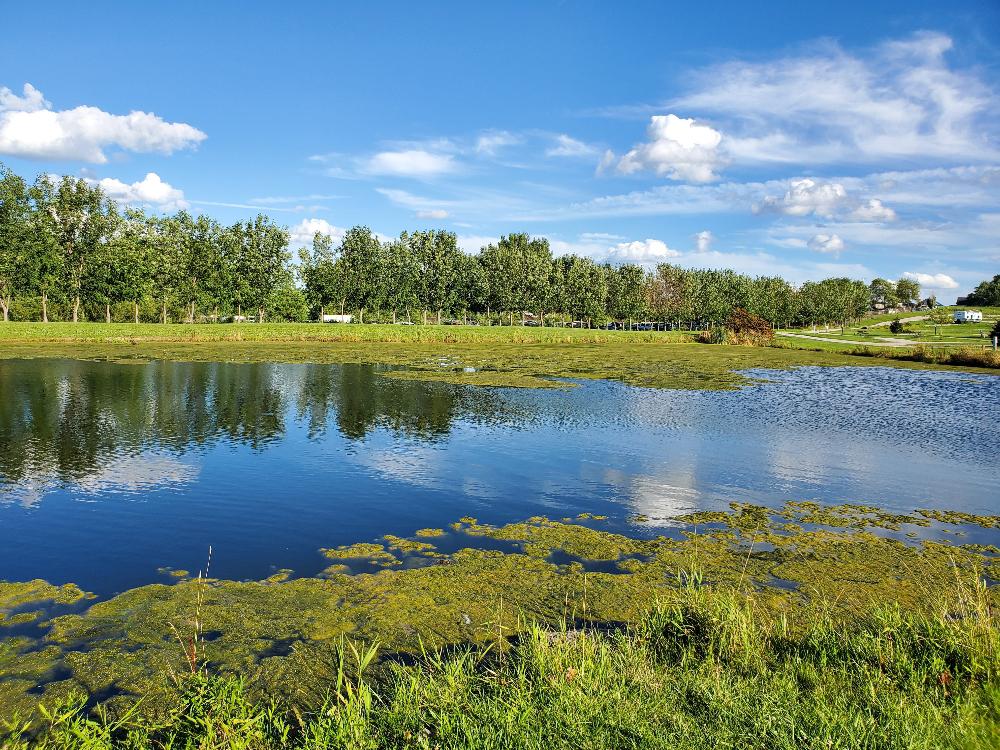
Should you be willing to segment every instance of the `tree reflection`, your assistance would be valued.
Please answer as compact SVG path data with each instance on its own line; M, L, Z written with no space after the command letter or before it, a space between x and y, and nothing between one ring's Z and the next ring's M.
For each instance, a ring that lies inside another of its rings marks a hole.
M0 487L41 481L84 482L113 461L148 450L165 450L179 454L225 439L259 450L284 437L289 421L303 424L310 439L319 440L333 427L350 440L361 440L377 428L424 440L436 440L448 435L456 419L493 420L510 416L510 408L488 391L430 382L398 380L381 376L390 368L370 365L301 365L156 362L142 365L62 360L0 361Z

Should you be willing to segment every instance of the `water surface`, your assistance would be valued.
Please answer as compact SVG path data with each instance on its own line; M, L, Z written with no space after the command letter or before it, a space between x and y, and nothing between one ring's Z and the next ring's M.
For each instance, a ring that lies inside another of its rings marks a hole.
M646 390L606 381L584 381L562 390L493 389L384 378L390 368L356 365L177 363L124 364L61 360L0 361L0 579L70 581L104 595L162 578L158 567L198 569L213 545L213 576L260 580L281 567L310 576L325 566L317 549L444 525L468 514L495 524L541 515L557 518L585 512L609 515L611 527L639 535L662 534L671 517L695 510L725 509L732 500L778 506L790 499L866 503L905 513L921 507L999 513L1000 464L995 460L1000 430L1000 377L886 368L808 368L750 373L766 381L738 391Z

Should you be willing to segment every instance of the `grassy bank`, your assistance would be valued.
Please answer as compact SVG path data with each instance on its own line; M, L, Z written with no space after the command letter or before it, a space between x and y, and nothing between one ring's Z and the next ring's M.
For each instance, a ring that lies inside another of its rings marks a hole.
M981 604L962 619L914 618L892 609L875 611L847 630L819 612L793 619L773 617L757 595L690 586L671 604L656 604L633 624L610 632L533 626L509 643L499 638L489 646L423 654L412 662L390 661L378 667L378 649L341 641L337 671L325 702L309 709L295 709L285 698L255 699L241 678L212 676L202 671L179 678L180 694L157 723L135 714L89 716L78 699L57 705L37 734L14 730L2 747L103 748L197 747L202 748L570 748L833 748L994 748L1000 741L1000 631L994 614Z
M550 328L514 326L466 326L424 325L284 323L192 324L50 323L13 322L0 325L0 343L130 343L197 342L309 342L364 343L471 344L509 343L522 344L606 343L661 343L691 340L690 334L665 332L612 331L596 329Z
M964 529L1000 527L1000 518L922 511L899 516L856 505L834 507L792 502L778 510L738 504L729 513L700 513L676 519L687 531L679 538L636 539L606 531L594 516L493 526L466 518L449 527L318 552L329 566L319 577L297 578L287 571L259 583L216 580L174 572L171 583L145 586L93 604L75 586L0 582L0 626L15 628L0 649L0 716L9 719L5 748L31 742L52 747L276 747L288 744L322 747L854 747L877 748L988 747L1000 737L1000 636L997 592L983 582L1000 577L996 548L960 542ZM457 553L440 553L448 535L461 542ZM955 542L915 541L930 530Z
M508 327L268 324L213 325L46 324L0 324L0 358L56 357L136 362L155 359L189 361L353 363L400 365L410 369L393 377L500 386L551 387L553 378L606 378L640 386L721 390L745 385L750 381L738 371L761 368L782 369L800 366L892 366L919 369L948 369L948 365L912 360L878 360L824 348L820 342L800 342L808 346L754 347L693 344L687 334L675 333ZM975 365L963 365L961 370L975 370Z

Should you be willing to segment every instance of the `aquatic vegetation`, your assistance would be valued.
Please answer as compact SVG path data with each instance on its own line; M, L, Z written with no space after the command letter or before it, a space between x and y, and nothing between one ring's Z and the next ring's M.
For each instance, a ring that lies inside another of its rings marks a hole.
M405 368L383 374L396 380L424 380L487 386L565 388L574 379L612 379L636 386L696 390L730 390L754 383L740 372L747 369L786 369L803 366L887 366L914 369L954 369L987 373L991 370L912 361L855 356L836 351L775 347L703 346L656 333L650 339L637 332L598 332L540 337L499 328L480 340L465 334L443 339L434 332L423 337L381 338L376 330L367 340L309 339L245 340L136 339L133 344L116 342L113 337L97 337L93 340L5 341L0 351L0 359L49 357L109 361L130 359L199 362L268 362L362 364L380 364Z
M204 671L177 678L178 689L155 722L141 712L114 711L98 716L88 715L83 697L51 696L50 720L11 725L2 747L23 750L34 740L51 747L77 747L431 748L507 747L526 748L626 747L665 748L744 747L765 750L808 747L865 748L992 748L1000 735L1000 632L995 612L982 605L971 618L915 617L895 607L879 607L846 629L822 613L805 609L776 613L762 593L685 586L669 601L652 601L631 623L607 632L571 626L565 621L553 628L531 623L509 643L498 630L487 645L450 651L425 649L414 660L379 660L379 648L339 638L326 650L308 654L329 669L326 694L315 699L291 693L260 693L249 676L226 676ZM300 658L293 667L309 675L313 662Z
M341 639L380 644L390 652L415 655L460 644L487 644L540 623L557 630L561 623L636 623L657 602L669 608L690 595L690 590L751 596L761 617L788 621L790 631L824 621L849 630L860 626L875 609L894 607L910 616L963 622L975 611L998 607L997 589L983 589L981 581L997 575L997 558L990 546L925 541L915 544L883 534L890 520L860 506L789 505L774 511L740 504L729 513L691 516L681 538L635 539L593 527L597 519L565 523L538 517L516 524L493 527L466 516L453 534L470 546L445 555L418 538L384 537L382 541L321 550L333 564L316 577L291 578L286 570L263 582L188 579L136 588L72 614L52 613L35 638L7 638L0 656L0 698L4 712L29 711L41 700L79 690L121 711L142 694L144 710L160 715L179 699L178 683L169 677L191 671L175 634L204 633L203 664L214 674L243 676L247 695L256 701L276 695L301 707L319 706L336 675ZM33 582L3 585L25 605L40 595L52 600L61 589ZM608 572L593 572L578 564L560 564L549 559L558 551L579 559L616 563ZM351 575L351 560L376 562L376 572ZM402 567L403 558L433 555L416 567ZM475 547L499 542L513 544L514 552ZM816 528L789 530L790 522L805 519Z

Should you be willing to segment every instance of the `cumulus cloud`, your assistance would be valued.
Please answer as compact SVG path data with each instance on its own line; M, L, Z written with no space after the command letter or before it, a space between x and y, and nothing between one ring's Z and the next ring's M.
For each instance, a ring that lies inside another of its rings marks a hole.
M830 163L840 161L871 162L904 157L958 159L980 162L997 159L996 131L989 122L997 95L979 69L957 67L949 58L953 40L944 34L923 32L904 39L890 41L860 54L847 52L833 42L816 42L807 54L760 62L735 61L703 70L694 76L695 90L668 105L711 114L725 127L727 152L738 162Z
M677 117L673 114L653 116L647 130L649 141L633 148L618 161L617 170L625 175L647 170L670 179L691 182L709 182L718 178L716 171L726 162L719 148L723 134L709 126L696 123L694 119Z
M184 198L184 194L182 190L175 188L168 183L163 181L156 173L150 172L140 181L129 184L113 178L104 178L98 181L87 180L99 186L107 196L121 203L135 203L149 205L165 211L173 211L186 208L190 205Z
M619 243L609 249L607 255L610 260L623 262L646 263L644 264L656 263L679 256L679 252L670 248L661 240L653 239Z
M426 178L451 173L457 171L457 164L452 155L433 152L421 149L409 149L398 151L386 151L378 153L371 157L365 166L365 171L374 175L399 176L407 177Z
M290 245L294 247L311 246L314 236L318 232L331 237L335 243L342 240L347 231L343 228L335 226L323 219L312 218L304 219L290 228Z
M808 247L816 252L827 253L836 255L843 250L845 246L841 237L836 234L816 234L808 241Z
M921 287L940 290L945 289L956 289L959 285L957 281L947 274L941 273L932 274L916 272L903 272L903 277L916 281Z
M546 150L545 155L551 157L590 157L597 154L598 150L595 146L591 145L565 134L560 134L555 136L555 142L553 146Z
M766 196L752 207L756 213L775 212L793 216L806 216L812 214L830 219L844 204L848 198L846 189L840 183L822 182L809 178L805 178L791 181L789 188L782 197Z
M170 123L152 113L133 111L126 115L111 114L92 106L80 106L72 109L55 111L34 86L25 83L22 96L18 96L6 87L0 88L0 153L26 158L79 160L95 163L108 162L106 150L112 148L141 153L154 152L166 154L195 146L207 137L205 133L185 123Z
M696 245L697 251L701 253L708 252L711 248L714 237L711 231L707 230L703 230L695 235Z
M858 221L871 222L877 222L894 221L897 217L896 212L891 208L884 205L880 199L870 199L857 207L849 213L848 218Z
M416 212L416 217L423 219L446 219L449 215L448 211L441 209L430 209L428 210L420 210Z

